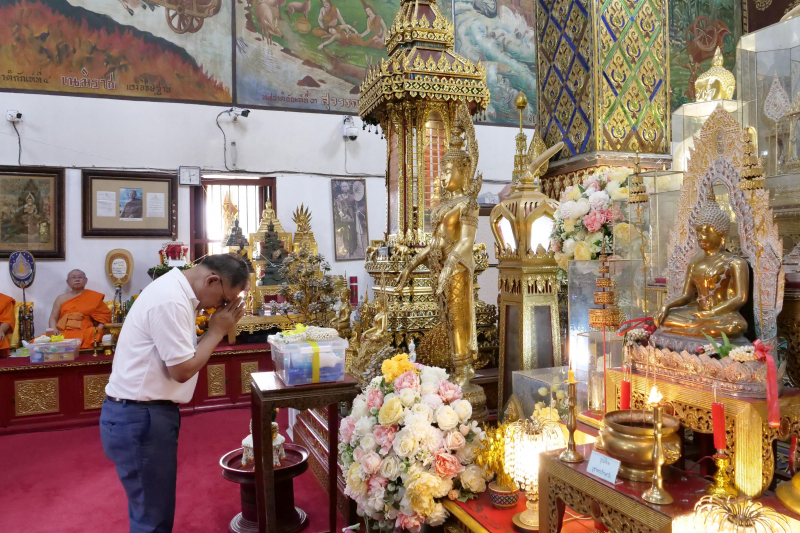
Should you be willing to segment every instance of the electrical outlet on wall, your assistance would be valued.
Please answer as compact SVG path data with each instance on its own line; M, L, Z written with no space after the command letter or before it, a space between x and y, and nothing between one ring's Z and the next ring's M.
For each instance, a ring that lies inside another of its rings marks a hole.
M22 113L18 111L14 110L7 110L7 121L14 123L17 123L22 122Z

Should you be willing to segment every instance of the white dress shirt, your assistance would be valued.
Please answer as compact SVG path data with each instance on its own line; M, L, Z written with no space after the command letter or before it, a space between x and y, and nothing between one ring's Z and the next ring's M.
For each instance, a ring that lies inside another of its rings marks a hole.
M108 396L136 401L169 400L178 403L188 403L192 398L197 380L197 374L184 383L180 383L171 377L167 368L185 362L194 356L197 342L195 319L199 302L188 281L181 270L174 268L144 289L132 306L120 333L109 382L105 390Z

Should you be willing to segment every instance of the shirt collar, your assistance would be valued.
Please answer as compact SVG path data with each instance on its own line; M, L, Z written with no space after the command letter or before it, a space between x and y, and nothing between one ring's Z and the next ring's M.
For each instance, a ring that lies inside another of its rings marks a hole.
M196 296L196 295L187 279L184 274L181 270L177 268L173 268L171 273L177 277L179 284L192 304L193 308L196 310L199 305L199 301Z

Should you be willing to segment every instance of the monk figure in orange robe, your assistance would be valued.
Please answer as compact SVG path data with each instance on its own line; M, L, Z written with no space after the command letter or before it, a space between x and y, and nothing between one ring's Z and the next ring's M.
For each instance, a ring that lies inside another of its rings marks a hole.
M56 299L49 320L49 328L62 335L67 339L82 339L81 349L93 348L95 340L99 343L102 337L103 324L111 322L111 313L108 307L104 302L104 295L95 291L85 289L88 279L83 271L75 269L68 274L67 283L69 290Z
M9 340L12 332L16 324L15 307L15 300L7 295L0 294L0 357L8 357L10 350L10 345Z

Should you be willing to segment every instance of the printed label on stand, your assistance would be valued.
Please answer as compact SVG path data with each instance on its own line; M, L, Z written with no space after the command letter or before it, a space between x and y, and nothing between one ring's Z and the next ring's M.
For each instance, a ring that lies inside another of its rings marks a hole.
M612 484L616 483L616 479L621 463L620 461L595 451L591 454L587 468L587 473L597 477Z

